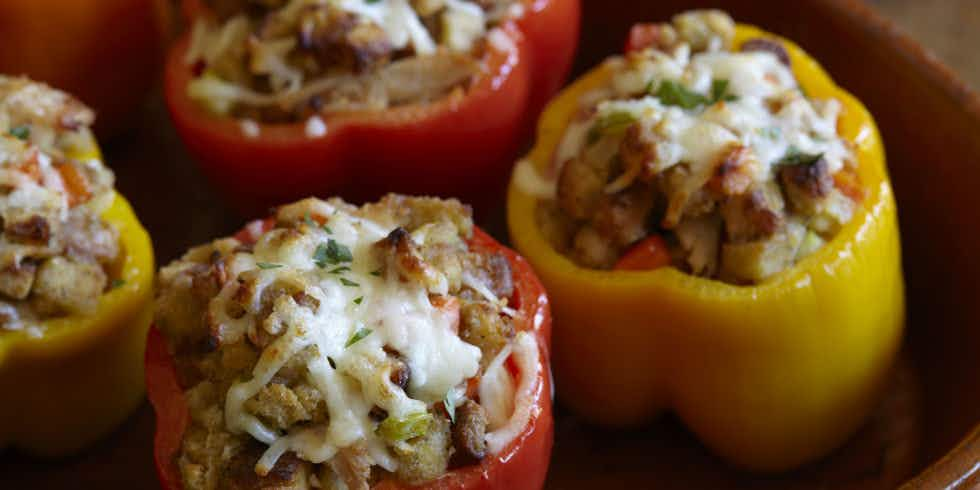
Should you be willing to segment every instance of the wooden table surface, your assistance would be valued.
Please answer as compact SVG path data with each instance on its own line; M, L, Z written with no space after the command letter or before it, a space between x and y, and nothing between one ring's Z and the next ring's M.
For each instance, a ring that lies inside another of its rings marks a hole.
M168 125L156 123L166 117L158 94L148 105L146 114L130 134L106 147L107 159L112 161L122 192L129 197L143 222L153 235L157 259L161 265L173 259L189 246L212 239L216 232L232 232L242 222L213 196L196 168L191 164L176 136ZM111 435L84 454L55 462L40 462L8 451L0 462L0 488L139 488L156 486L151 447L154 417L151 409L145 404ZM980 87L980 55L975 54L980 42L980 0L868 0L931 49L975 88ZM600 459L603 447L589 444L589 430L570 417L558 414L558 432L583 435L562 451L581 463L618 464ZM674 451L681 445L683 452L702 458L710 457L669 419L652 429ZM179 207L199 210L192 220L160 203L174 200L184 201ZM154 162L175 162L168 166L154 165L148 170L144 157L147 146L155 149ZM570 481L571 474L552 475L552 485L560 488ZM635 437L613 437L613 444L633 444ZM782 484L777 480L764 487L780 488ZM671 465L669 458L655 465Z

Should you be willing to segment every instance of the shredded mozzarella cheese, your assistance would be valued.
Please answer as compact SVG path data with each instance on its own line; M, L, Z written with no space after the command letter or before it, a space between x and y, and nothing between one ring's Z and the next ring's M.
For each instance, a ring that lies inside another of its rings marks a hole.
M520 374L520 380L516 390L508 389L506 379L513 380L508 373L495 376L481 380L480 392L482 401L484 392L489 396L494 393L501 395L506 392L512 393L513 409L505 419L500 412L496 412L492 419L488 410L489 427L492 431L486 434L487 449L494 454L498 454L523 431L532 418L538 416L538 408L534 401L541 396L539 380L541 376L540 351L532 333L520 332L514 339L513 355ZM496 366L497 371L507 371L500 365ZM493 387L495 383L502 383L502 386Z
M682 45L672 54L654 51L651 57L627 62L619 58L610 62L615 70L611 85L615 94L628 97L649 90L666 81L677 83L693 93L709 96L716 81L727 80L726 93L734 96L734 100L688 108L668 105L653 94L641 97L607 100L599 103L593 116L585 120L572 122L566 130L556 152L556 165L561 166L569 159L581 153L588 143L586 136L595 123L616 114L627 114L642 124L644 129L656 142L655 160L649 163L649 171L661 172L683 162L691 166L691 179L703 179L722 153L734 145L750 147L761 165L752 177L760 182L771 178L772 167L792 149L801 153L824 155L830 174L837 173L852 156L849 146L837 135L836 122L841 106L837 100L808 100L799 90L791 70L769 52L751 52L707 51L690 56L686 45ZM630 182L617 182L608 191L618 191Z
M337 3L338 7L352 13L361 15L379 25L386 33L389 40L395 48L402 49L411 44L416 54L421 55L433 54L436 49L436 44L407 0L382 0L374 2L367 2L363 0L341 0Z
M227 427L234 433L246 433L269 446L256 468L260 474L269 471L284 452L293 451L303 459L317 463L330 459L337 451L364 439L375 462L392 471L396 464L375 432L369 413L374 405L399 418L425 411L429 404L441 401L447 392L478 373L481 354L478 348L459 339L450 315L432 305L424 286L399 280L397 275L377 276L370 274L377 266L371 252L373 244L385 237L392 227L333 210L328 223L331 233L314 226L288 241L280 228L263 234L255 245L251 266L240 261L232 267L257 274L253 304L246 305L247 314L239 318L228 316L229 304L238 288L237 281L229 281L209 306L210 315L225 338L233 341L262 328L280 334L262 353L249 379L234 384L228 391L224 408ZM283 365L301 351L315 347L317 354L307 364L310 382L323 394L331 418L327 430L296 428L285 434L278 433L244 410L245 403L267 385ZM256 321L263 289L282 281L299 284L320 304L316 309L300 306L288 294L278 297L268 318L260 324ZM332 239L348 247L352 253L351 270L343 274L344 282L327 268L318 267L313 259L317 246ZM407 392L391 383L388 371L380 368L386 356L385 347L397 350L409 365L412 374ZM365 328L371 332L354 344L347 345L354 334ZM256 263L275 263L278 267L256 271Z

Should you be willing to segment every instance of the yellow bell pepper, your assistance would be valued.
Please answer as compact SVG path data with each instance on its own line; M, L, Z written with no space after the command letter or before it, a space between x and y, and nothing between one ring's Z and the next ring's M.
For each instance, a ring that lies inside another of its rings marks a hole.
M0 392L4 401L0 406L0 448L12 446L40 456L53 457L77 451L106 434L121 423L142 401L144 392L143 355L147 332L152 316L152 291L154 272L153 252L149 236L137 219L128 203L121 195L114 193L113 202L101 216L118 230L121 252L113 278L123 281L102 295L94 313L87 316L71 316L44 321L41 336L33 336L25 330L0 333ZM102 158L94 144L90 152L71 156L78 158Z
M853 218L828 244L796 265L755 286L738 286L687 274L670 267L647 271L594 270L582 268L553 249L535 222L536 199L512 178L508 198L508 220L512 241L538 272L551 296L554 319L553 362L560 401L590 421L607 426L634 426L649 420L665 409L672 409L703 443L732 464L756 471L782 471L815 460L841 445L861 425L874 405L900 346L904 321L904 293L895 202L888 179L881 139L872 117L861 103L836 85L819 64L795 44L751 26L738 25L734 45L760 36L781 41L791 57L793 71L805 91L813 97L838 99L844 106L838 129L854 145L865 196ZM536 145L527 158L540 173L544 171L583 93L606 83L612 72L602 65L579 79L551 103L540 120Z

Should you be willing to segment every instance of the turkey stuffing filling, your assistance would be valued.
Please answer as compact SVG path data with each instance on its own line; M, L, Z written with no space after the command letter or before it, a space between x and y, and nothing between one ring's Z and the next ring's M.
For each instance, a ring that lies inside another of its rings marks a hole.
M295 122L333 111L379 110L398 105L425 103L454 94L463 95L471 80L483 70L482 61L489 46L510 42L498 25L523 14L523 4L512 0L204 0L211 15L200 17L194 25L185 59L195 74L187 89L189 96L216 114L229 114L246 122Z
M0 76L0 333L23 330L32 335L43 335L44 320L94 312L101 294L114 286L112 272L119 256L118 232L100 217L112 201L114 176L101 162L90 127L95 114L77 100L65 93L23 78Z
M789 267L820 248L850 221L862 197L852 144L839 135L837 125L842 106L838 100L809 98L794 78L789 54L777 39L752 39L733 50L735 24L727 14L717 11L693 11L676 16L671 23L634 28L634 38L643 39L645 45L604 62L612 74L607 84L586 93L573 120L568 125L554 156L551 185L541 195L537 219L552 245L581 266L610 270L639 242L654 235L663 238L673 266L689 273L735 284L756 284ZM521 162L517 171L527 173L528 162Z
M160 271L156 323L174 353L179 383L184 389L191 420L176 462L187 490L224 488L365 489L384 479L416 484L435 479L454 468L474 464L503 450L528 423L527 405L539 377L539 350L533 333L514 331L515 310L508 305L515 288L508 259L500 253L470 250L473 227L469 209L456 201L391 195L376 203L356 207L339 200L309 199L278 208L273 219L251 223L243 232L193 249Z

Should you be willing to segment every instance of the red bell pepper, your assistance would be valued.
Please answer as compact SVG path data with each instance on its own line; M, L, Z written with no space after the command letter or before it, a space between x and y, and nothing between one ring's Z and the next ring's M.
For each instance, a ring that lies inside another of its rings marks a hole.
M616 263L614 267L615 270L652 270L670 265L671 261L670 253L667 245L664 239L659 235L654 234L647 237L631 247Z
M95 110L98 115L94 128L101 139L121 134L139 115L139 108L153 88L158 78L172 32L173 6L171 0L2 0L0 4L0 73L27 76L73 94Z
M438 479L414 488L420 490L538 490L543 485L548 468L553 441L552 390L550 375L550 350L551 320L549 302L542 285L525 259L497 242L479 229L474 229L474 235L469 244L476 250L504 253L511 266L515 291L509 303L520 313L515 318L515 328L520 331L534 332L539 346L542 366L531 419L525 429L511 444L498 454L486 457L478 464L452 470ZM155 410L157 419L154 443L154 456L161 487L165 490L178 490L183 487L175 462L189 419L182 388L178 384L172 357L161 334L153 326L149 334L145 357L145 372L148 397ZM391 481L384 481L375 486L373 490L393 490L410 487ZM240 233L237 237L246 238L248 233Z
M305 123L261 124L258 137L246 138L237 119L212 115L187 96L186 86L192 78L192 68L183 60L190 39L186 32L170 51L165 71L165 98L175 126L190 152L196 157L208 177L239 211L247 215L264 211L269 206L310 195L340 195L354 201L372 199L390 191L459 197L481 209L498 204L514 158L528 138L539 111L566 79L578 39L580 9L579 0L522 0L524 15L501 26L504 42L488 42L484 72L475 79L463 97L448 97L426 104L401 106L381 111L360 111L329 114L323 118L328 130L322 137L310 138L305 133ZM199 15L200 7L184 9L186 15Z

